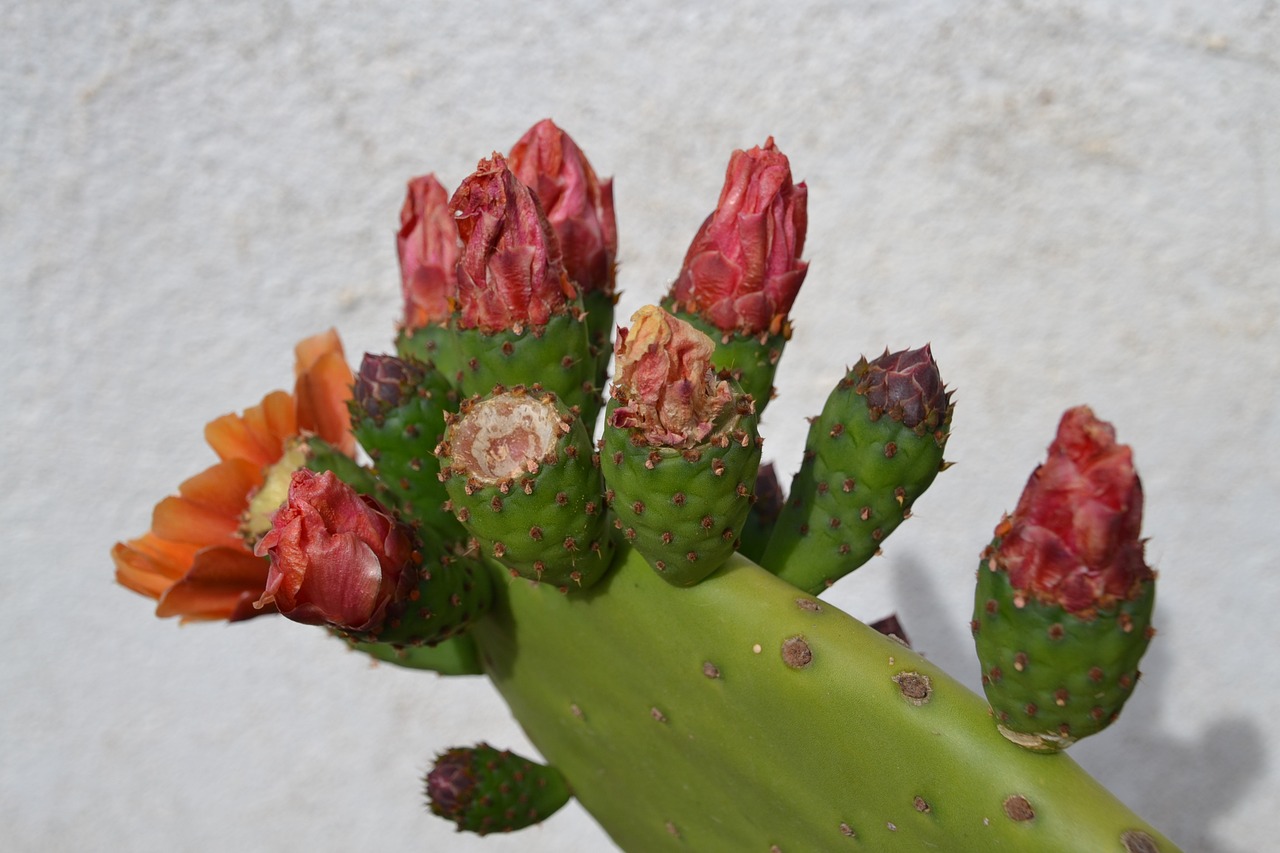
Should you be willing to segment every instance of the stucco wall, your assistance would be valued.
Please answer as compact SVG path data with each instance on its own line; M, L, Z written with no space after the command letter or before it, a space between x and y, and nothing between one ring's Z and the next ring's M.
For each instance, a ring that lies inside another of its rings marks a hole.
M717 193L728 152L774 136L810 189L809 273L767 428L766 456L794 471L806 424L843 368L860 354L930 342L958 402L948 470L875 562L826 596L863 619L898 611L918 648L976 687L967 624L975 557L1037 463L1064 407L1088 401L1133 447L1148 493L1148 555L1161 572L1156 639L1135 697L1114 729L1074 750L1082 764L1187 849L1228 853L1269 847L1280 781L1271 731L1280 713L1277 637L1280 467L1280 7L1269 2L875 3L360 3L15 3L0 6L0 353L4 558L0 573L0 819L5 850L604 850L608 840L573 808L539 829L479 843L422 814L417 778L433 753L459 741L528 747L487 684L371 666L319 634L274 620L180 628L113 583L108 548L147 529L151 504L214 459L200 437L203 423L289 383L293 342L336 324L352 356L387 349L399 301L392 234L406 177L434 170L454 185L493 149L505 150L533 121L550 115L577 138L601 173L616 175L624 317L663 291Z

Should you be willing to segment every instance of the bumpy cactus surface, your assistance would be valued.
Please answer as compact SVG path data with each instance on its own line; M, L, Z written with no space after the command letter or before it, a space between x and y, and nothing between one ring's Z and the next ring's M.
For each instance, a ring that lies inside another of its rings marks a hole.
M929 346L860 359L839 382L812 427L790 491L784 495L756 432L791 325L787 315L805 275L806 190L774 143L733 154L719 203L694 240L669 294L635 314L610 347L617 241L611 190L566 134L549 121L538 123L505 158L495 153L451 196L430 176L411 181L398 237L404 305L393 356L369 356L353 378L334 335L303 342L295 391L214 422L208 434L223 460L160 503L152 531L113 550L120 582L158 600L158 614L236 620L272 613L329 630L376 659L448 675L485 674L497 688L548 765L484 744L447 750L424 777L431 810L473 833L510 832L544 819L575 796L623 849L721 851L905 850L1172 853L1178 849L1081 770L1062 749L1110 724L1137 683L1139 659L1150 639L1155 576L1142 559L1142 495L1128 449L1085 407L1069 410L1045 461L981 558L973 623L987 696L985 702L907 646L897 623L888 637L815 596L879 551L942 469L953 404ZM610 398L598 439L592 431L607 386ZM611 383L602 372L610 352L616 359ZM353 434L373 464L361 464Z

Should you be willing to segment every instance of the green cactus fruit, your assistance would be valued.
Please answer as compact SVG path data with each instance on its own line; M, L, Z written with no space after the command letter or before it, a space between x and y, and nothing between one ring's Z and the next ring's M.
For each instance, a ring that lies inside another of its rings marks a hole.
M802 462L761 563L797 587L816 594L875 555L884 540L910 513L911 507L945 465L942 458L953 409L928 345L920 349L886 353L870 363L863 357L838 384L829 397L820 416L812 421Z
M1034 471L1014 513L999 523L993 543L984 552L979 570L972 628L983 673L983 686L1002 734L1029 749L1054 752L1113 723L1138 681L1138 663L1152 636L1151 618L1155 592L1155 574L1145 563L1140 532L1143 496L1128 447L1116 443L1114 429L1083 406L1065 413L1046 461Z
M613 545L607 522L599 458L577 412L561 405L556 396L538 386L495 390L489 396L465 400L458 415L449 417L445 436L437 450L450 508L486 552L516 574L568 590L588 588L603 576L612 559Z
M510 386L535 375L543 388L554 393L567 406L577 406L582 413L584 422L594 424L600 408L601 396L595 381L596 359L592 356L582 309L575 305L572 310L552 317L544 326L487 332L477 329L459 329L456 337L462 363L458 387L463 398L486 394L497 385Z
M910 649L771 575L739 555L695 587L678 589L660 580L636 551L624 548L609 575L587 596L560 596L538 584L499 580L496 607L473 628L488 673L540 754L563 773L577 798L623 850L650 851L1006 851L1049 853L1138 850L1175 853L1178 847L1126 808L1066 755L1033 754L998 735L983 700Z
M349 630L335 626L335 634L352 642L376 644L396 650L435 646L463 635L474 621L488 611L493 601L493 582L491 574L478 558L464 554L439 554L425 557L418 569L414 587L387 608L386 618L382 625L370 630ZM436 660L442 663L447 662L443 652Z
M668 582L681 587L695 584L716 570L734 551L753 498L761 447L752 400L727 379L717 378L709 363L714 343L693 327L654 306L644 306L632 316L630 329L620 329L616 348L617 372L606 414L601 457L615 526Z
M466 539L465 531L450 514L439 511L448 498L438 476L440 466L433 452L443 435L445 412L456 407L456 395L439 372L417 360L365 354L349 405L355 436L369 454L382 487L377 497L385 492L402 515L421 527L423 544L427 550L441 552Z
M482 742L479 746L452 748L437 757L434 766L425 777L424 786L430 809L435 814L455 822L459 831L468 831L483 835L493 832L511 832L539 823L552 815L568 802L571 792L562 775L553 767L537 763L506 750L498 750Z
M474 638L469 634L459 634L444 640L433 646L395 646L388 643L372 643L356 641L346 641L352 649L368 655L376 660L406 668L432 671L442 675L479 675L483 672Z

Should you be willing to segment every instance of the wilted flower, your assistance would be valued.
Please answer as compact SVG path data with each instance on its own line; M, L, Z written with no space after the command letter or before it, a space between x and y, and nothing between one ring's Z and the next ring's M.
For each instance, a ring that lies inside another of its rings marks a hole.
M389 605L407 595L417 581L413 534L373 498L359 494L330 471L317 474L304 468L293 472L286 502L273 517L272 528L259 541L253 552L260 557L270 555L270 571L258 606L274 605L285 617L307 624L323 624L355 631L375 631L381 626Z
M585 156L570 136L548 118L532 127L511 150L508 161L512 173L536 194L559 241L564 266L569 277L584 292L602 291L610 295L614 291L617 236L611 180L600 181Z
M1086 615L1098 608L1111 609L1116 602L1136 598L1155 573L1145 564L1140 530L1143 506L1143 490L1133 466L1130 448L1116 442L1114 428L1083 406L1065 412L1046 461L1034 471L1013 514L997 527L998 547L988 558L1008 570L1010 584L1017 593L1060 605L1073 614Z
M710 362L715 342L689 324L654 306L644 306L632 316L630 329L619 328L615 351L616 373L612 394L618 403L611 416L612 426L641 430L650 443L687 448L702 441L714 430L721 411L734 399L727 382L717 379Z
M763 146L733 153L716 210L703 223L688 250L682 268L670 294L675 309L702 317L726 334L737 333L749 336L784 333L787 316L807 272L807 263L801 260L807 225L807 189L804 183L793 184L788 158L777 150L771 136Z
M561 259L559 243L536 197L509 169L503 156L495 152L491 158L480 162L477 171L465 180L449 202L464 246L458 270L459 327L466 329L478 328L485 333L545 326L552 316L564 312L577 292L566 275Z
M458 230L449 208L449 194L432 173L409 181L405 200L400 215L401 224L396 241L401 273L404 304L403 328L411 330L431 324L443 324L448 320L457 291L457 264L460 253Z

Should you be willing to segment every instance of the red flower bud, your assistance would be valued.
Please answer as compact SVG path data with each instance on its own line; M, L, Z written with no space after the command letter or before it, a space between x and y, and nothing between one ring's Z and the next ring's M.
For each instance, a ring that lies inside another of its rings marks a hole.
M404 305L403 327L407 329L420 328L430 323L444 324L452 311L451 301L457 294L457 264L460 252L458 230L448 206L449 198L447 191L434 176L429 174L410 180L400 217L401 226L397 234L397 248L401 270Z
M641 430L650 444L689 448L703 441L713 432L720 414L733 398L727 382L717 379L711 364L715 343L691 325L654 306L644 306L632 316L630 329L619 328L615 350L616 375L612 393L618 404L611 414L611 424L616 427Z
M558 241L535 195L509 170L503 157L495 152L491 159L481 161L476 172L464 181L449 203L464 245L458 271L459 327L478 328L487 333L545 326L552 316L566 311L568 303L577 293L564 272Z
M359 494L330 471L318 474L304 468L293 473L287 501L274 516L271 528L256 545L255 554L272 558L261 606L272 603L288 618L308 624L325 624L355 631L376 631L381 625L388 605L405 597L418 580L412 534L373 499Z
M1139 537L1144 495L1127 446L1116 443L1113 426L1097 419L1089 408L1081 406L1065 412L1046 461L1034 471L1012 516L1003 520L996 533L1000 543L989 557L1008 570L1010 583L1016 593L1057 605L1085 618L1099 608L1110 609L1117 601L1135 599L1155 573L1144 563L1144 541Z
M680 273L670 293L676 309L700 315L725 333L736 332L749 336L780 333L807 271L807 263L800 260L807 227L807 189L804 183L793 184L788 159L777 150L771 136L762 148L733 152L717 207L700 228L688 250Z
M584 292L602 291L611 295L614 289L617 236L611 180L600 181L586 158L571 137L549 119L545 119L529 130L511 150L508 160L511 171L536 194L559 241L564 266L569 277Z

